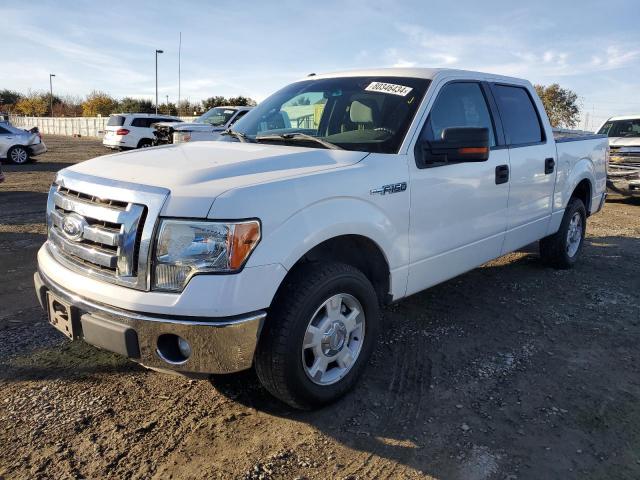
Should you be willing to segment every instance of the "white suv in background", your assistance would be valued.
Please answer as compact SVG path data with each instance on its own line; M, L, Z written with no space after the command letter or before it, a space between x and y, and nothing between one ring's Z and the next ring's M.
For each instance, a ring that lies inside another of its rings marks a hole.
M105 135L103 141L103 145L112 149L130 149L143 148L152 146L154 135L152 125L159 122L181 122L182 120L177 117L165 115L147 114L127 114L124 113L111 115L105 129Z

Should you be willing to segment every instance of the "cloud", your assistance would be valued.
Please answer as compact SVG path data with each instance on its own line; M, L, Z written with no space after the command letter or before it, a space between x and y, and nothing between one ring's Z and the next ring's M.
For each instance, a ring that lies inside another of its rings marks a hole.
M414 24L396 24L396 28L404 37L398 44L385 50L385 57L389 65L402 66L454 67L510 75L536 78L583 75L600 71L623 68L637 63L640 58L640 49L623 47L614 39L599 39L598 45L580 40L554 41L552 46L527 39L527 23L519 24L524 19L516 16L511 19L511 23L497 28L491 25L477 29L470 33L442 33ZM540 34L538 30L545 26L536 25L536 35Z

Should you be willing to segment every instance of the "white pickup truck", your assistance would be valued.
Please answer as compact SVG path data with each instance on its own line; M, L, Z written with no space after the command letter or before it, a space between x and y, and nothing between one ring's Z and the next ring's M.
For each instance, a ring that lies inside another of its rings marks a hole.
M607 138L602 136L572 137L557 141L531 83L524 80L474 72L443 69L380 69L310 76L278 91L244 116L221 141L189 143L101 157L60 170L48 196L48 240L39 252L35 288L52 324L69 336L126 356L150 368L194 375L229 373L253 367L269 392L296 408L311 408L335 400L352 387L366 366L381 330L381 306L402 299L540 239L541 260L556 268L570 268L581 254L587 218L602 209L606 193ZM289 106L302 104L313 106L313 119L303 128L293 128L282 121Z

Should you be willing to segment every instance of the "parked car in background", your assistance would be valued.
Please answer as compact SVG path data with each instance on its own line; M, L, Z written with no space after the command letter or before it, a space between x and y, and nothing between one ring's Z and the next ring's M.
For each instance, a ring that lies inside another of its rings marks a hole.
M603 124L597 133L609 136L610 156L610 161L608 169L608 187L613 192L625 196L640 196L640 114L636 115L612 117Z
M215 107L211 109L191 123L182 123L178 125L170 123L165 123L157 125L156 132L156 145L198 141L215 140L219 138L221 132L229 128L249 111L254 107L244 106L228 106L226 107Z
M35 287L52 324L67 336L125 355L147 367L193 375L230 373L254 367L259 379L270 393L296 408L311 408L333 401L355 386L383 332L380 308L539 240L541 260L554 268L570 268L580 259L588 217L600 211L606 199L607 138L593 134L555 139L543 106L530 82L521 79L460 70L404 68L355 71L308 77L277 91L252 110L219 141L180 145L96 158L59 171L47 197L48 240L39 251ZM284 121L292 105L314 105L314 122L296 128Z
M15 164L24 164L34 157L41 154L45 153L47 149L37 128L26 130L15 127L7 122L0 122L0 160L6 159Z
M183 121L179 118L174 116L136 113L123 113L119 114L112 114L109 119L105 131L105 135L103 139L103 145L111 149L122 150L151 147L155 138L153 125L160 122L175 124Z

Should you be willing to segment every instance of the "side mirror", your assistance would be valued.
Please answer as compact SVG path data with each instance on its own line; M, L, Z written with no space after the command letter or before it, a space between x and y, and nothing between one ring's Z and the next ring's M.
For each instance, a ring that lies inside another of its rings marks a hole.
M422 157L424 168L436 164L463 162L477 162L489 160L489 132L488 128L465 127L452 127L443 130L441 140L435 141L426 141L422 143Z

